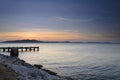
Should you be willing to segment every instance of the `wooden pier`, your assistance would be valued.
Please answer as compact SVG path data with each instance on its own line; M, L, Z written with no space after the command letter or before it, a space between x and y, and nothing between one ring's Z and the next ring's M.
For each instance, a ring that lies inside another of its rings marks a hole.
M12 50L10 49L17 48L19 52L23 52L34 51L39 51L39 47L0 47L0 52L10 52Z
M39 47L0 47L0 52L10 52L10 56L18 57L20 51L21 52L28 52L35 51L39 51Z

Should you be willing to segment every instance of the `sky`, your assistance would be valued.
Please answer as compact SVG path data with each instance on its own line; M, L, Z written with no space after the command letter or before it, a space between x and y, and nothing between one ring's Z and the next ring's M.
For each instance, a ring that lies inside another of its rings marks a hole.
M112 41L116 42L120 41L120 0L0 0L0 41L24 39L32 39L50 41L103 41Z

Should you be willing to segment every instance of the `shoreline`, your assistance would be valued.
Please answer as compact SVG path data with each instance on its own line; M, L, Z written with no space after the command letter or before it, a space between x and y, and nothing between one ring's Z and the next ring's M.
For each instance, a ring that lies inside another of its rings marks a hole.
M15 57L8 56L1 54L0 55L0 64L5 67L5 68L10 70L10 72L14 74L13 78L15 78L15 77L19 79L17 80L74 80L72 78L62 77L58 75L56 75L58 74L47 69L44 69L42 65L36 65L38 64L32 65L25 62L25 61Z

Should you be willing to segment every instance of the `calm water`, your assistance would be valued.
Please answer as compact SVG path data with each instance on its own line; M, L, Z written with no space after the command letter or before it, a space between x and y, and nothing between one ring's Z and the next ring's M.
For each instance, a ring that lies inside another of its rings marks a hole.
M20 53L20 54L19 58L23 59L27 62L31 64L40 64L44 65L44 67L56 72L60 75L65 76L71 77L75 79L76 80L120 80L120 44L84 44L66 43L50 43L32 44L5 44L1 43L0 46L8 46L38 46L40 47L40 51L38 52L28 52ZM3 53L6 54L8 55L8 53Z

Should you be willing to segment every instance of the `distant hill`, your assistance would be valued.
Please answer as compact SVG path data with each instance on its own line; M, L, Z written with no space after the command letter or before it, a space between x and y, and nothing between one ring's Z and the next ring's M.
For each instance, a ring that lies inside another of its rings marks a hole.
M70 41L45 41L33 40L25 39L27 40L18 40L8 41L4 41L0 43L70 43Z
M47 41L33 40L26 39L24 40L16 40L4 41L0 43L76 43L87 44L85 43L90 44L120 44L120 42L78 42L64 41Z

